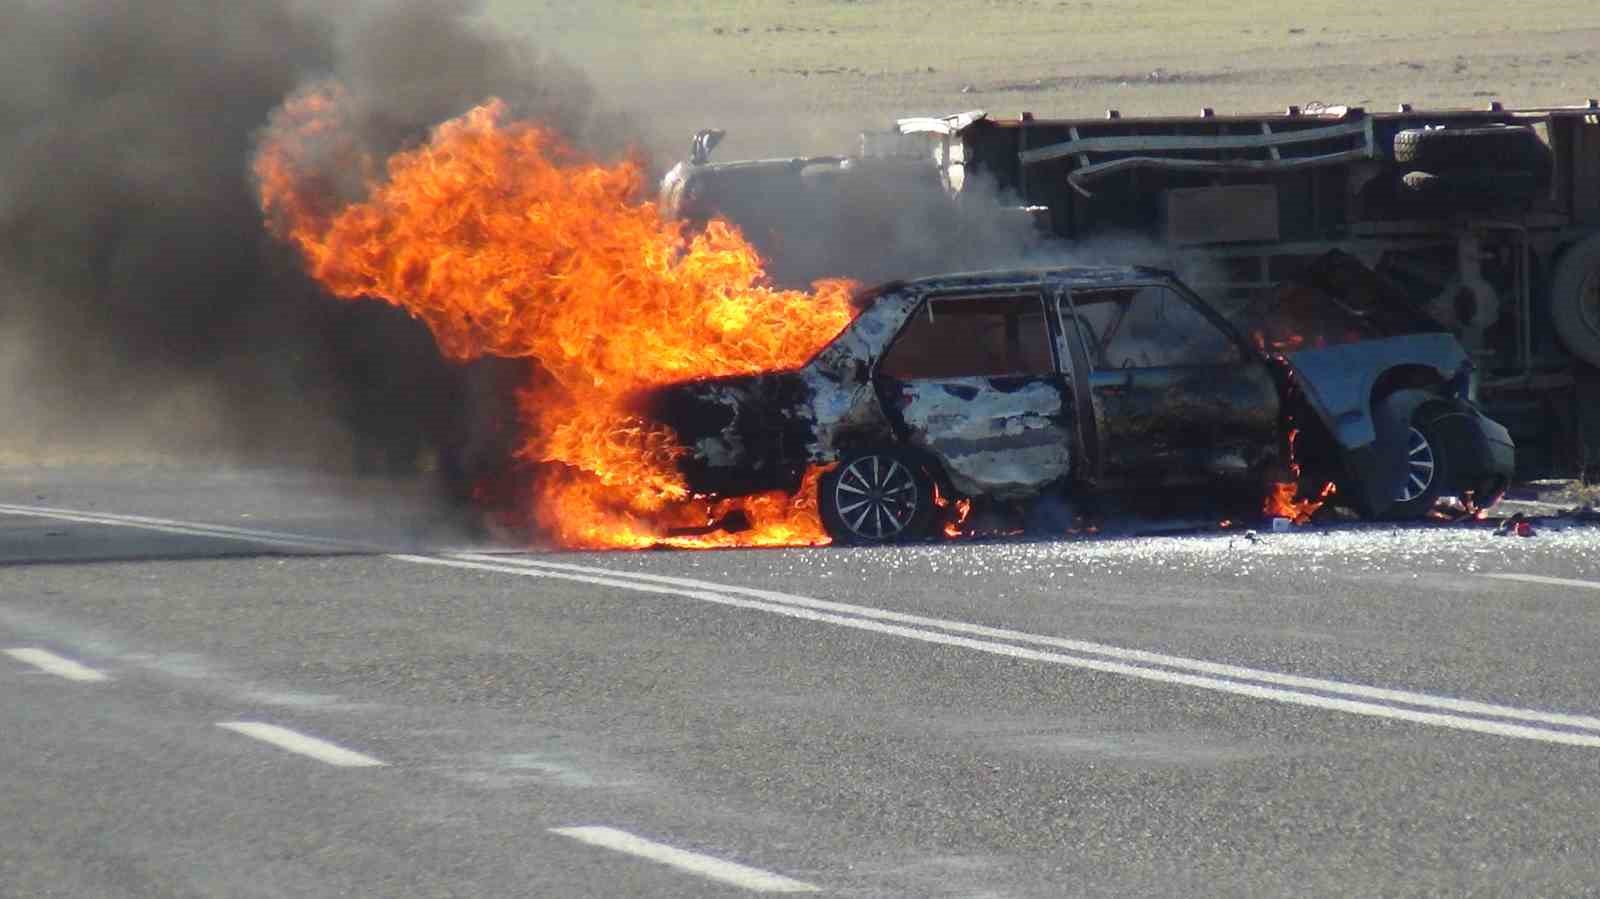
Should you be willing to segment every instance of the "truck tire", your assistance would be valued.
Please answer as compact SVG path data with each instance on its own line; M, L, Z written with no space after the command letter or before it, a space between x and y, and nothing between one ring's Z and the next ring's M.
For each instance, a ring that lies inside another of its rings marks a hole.
M1404 168L1439 173L1478 170L1537 173L1545 172L1550 166L1550 152L1531 127L1516 125L1489 125L1463 128L1410 129L1400 131L1395 135L1393 146L1395 162Z
M1592 365L1600 366L1600 235L1590 237L1567 250L1555 268L1551 292L1551 316L1557 337L1576 356Z
M1537 177L1530 172L1512 172L1472 170L1439 174L1422 171L1409 172L1401 178L1403 193L1411 204L1423 207L1419 211L1440 214L1505 211L1519 208L1529 203L1539 189Z

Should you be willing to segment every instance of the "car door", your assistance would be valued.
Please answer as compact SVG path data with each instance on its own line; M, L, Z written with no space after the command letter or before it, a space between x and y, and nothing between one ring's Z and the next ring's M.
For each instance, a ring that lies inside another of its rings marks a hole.
M1057 365L1042 295L1038 289L930 296L919 306L881 358L874 372L875 387L889 417L906 443L934 457L959 493L1008 499L1029 497L1071 473L1074 405L1068 397Z
M1149 486L1195 484L1255 476L1277 454L1280 404L1277 384L1265 362L1243 345L1235 334L1200 308L1199 301L1169 282L1158 282L1121 287L1065 290L1057 302L1065 336L1079 341L1084 388L1079 395L1089 403L1086 427L1093 425L1094 477L1110 486Z

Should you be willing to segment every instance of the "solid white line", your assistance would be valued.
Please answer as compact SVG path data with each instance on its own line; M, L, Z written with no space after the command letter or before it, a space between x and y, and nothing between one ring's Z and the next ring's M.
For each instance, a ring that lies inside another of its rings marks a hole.
M1344 696L1472 715L1600 731L1600 718L1528 709L1293 675L915 615L755 589L674 577L464 552L448 558L395 554L391 558L421 563L563 579L660 594L671 594L937 643L1239 694L1278 701L1489 733L1577 745L1595 745L1589 735L1418 711L1334 698ZM384 551L378 547L317 537L141 517L52 508L0 504L0 514L26 515L316 549L366 552ZM963 634L1055 648L1099 658L1053 653L1034 653L1015 646L953 636ZM1563 586L1597 587L1594 583L1533 576L1499 576ZM1193 677L1178 672L1191 671L1213 677ZM893 622L913 627L878 625L874 622ZM1136 664L1117 664L1108 658Z
M1517 581L1552 586L1558 586L1600 590L1600 582L1551 577L1525 574L1501 573L1482 575L1488 578L1510 581Z
M42 649L32 648L16 648L4 650L6 655L36 667L45 672L70 680L80 682L102 682L110 679L106 674Z
M390 557L420 564L569 580L648 593L683 596L721 605L758 610L789 617L998 655L1291 704L1495 735L1577 746L1600 747L1600 734L1571 732L1385 705L1126 663L1052 652L836 614L767 601L744 599L713 591L650 584L635 581L527 567L408 555L395 555ZM1527 717L1546 713L1509 709ZM1406 694L1440 700L1420 694Z
M265 723L236 721L232 722L219 722L217 726L332 765L347 767L365 767L386 766L384 762L369 756L344 748L332 743L285 728Z
M713 880L758 892L787 893L818 892L817 886L759 869L680 849L642 838L622 830L600 826L550 828L550 832L576 839L584 843L636 856L673 867Z
M1281 673L1064 638L1048 636L822 600L758 589L680 578L561 563L474 554L456 554L456 558L487 563L599 575L748 596L770 602L845 614L962 634L1066 650L1070 652L1201 673L1220 677L1480 716L1509 718L1528 722L1600 730L1600 717L1539 711L1400 690Z
M329 538L166 519L47 507L0 504L0 514L46 518L80 523L132 528L190 536L198 536L275 545L291 549L369 552L383 551L377 547Z

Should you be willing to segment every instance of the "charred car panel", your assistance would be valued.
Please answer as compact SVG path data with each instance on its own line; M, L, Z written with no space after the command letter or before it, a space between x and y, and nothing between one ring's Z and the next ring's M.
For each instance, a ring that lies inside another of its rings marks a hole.
M987 495L1002 500L1027 498L1039 493L1044 485L1067 479L1071 473L1072 404L1060 385L1047 379L979 377L901 384L899 416L909 444L933 456L956 491L967 496Z
M1098 478L1106 486L1159 486L1208 483L1218 478L1250 478L1278 462L1282 382L1231 326L1198 298L1168 277L1147 271L1142 278L1067 289L1058 304L1063 327L1074 331L1079 370L1086 372L1087 401L1095 422Z
M1101 475L1108 485L1172 486L1205 483L1217 478L1248 478L1277 461L1281 410L1278 384L1264 366L1252 365L1228 373L1205 367L1177 367L1101 372L1091 376L1093 409L1103 444Z
M813 387L797 371L762 375L729 377L691 383L649 394L640 411L652 420L670 422L681 443L690 451L679 463L690 489L697 493L735 495L774 489L793 489L799 482L803 449L815 442L811 421L805 413L812 407Z
M859 315L801 371L814 388L814 403L804 412L814 424L814 441L808 447L808 461L819 465L838 461L841 453L894 440L893 426L875 396L871 373L882 353L923 298L923 291L896 282L873 291Z

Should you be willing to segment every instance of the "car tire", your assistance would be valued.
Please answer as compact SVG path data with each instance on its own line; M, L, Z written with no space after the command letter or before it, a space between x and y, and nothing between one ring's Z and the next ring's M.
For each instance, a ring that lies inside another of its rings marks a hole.
M1593 365L1600 366L1600 237L1592 237L1567 250L1555 268L1551 292L1551 315L1556 335L1572 354Z
M1479 170L1490 170L1533 174L1545 171L1550 165L1549 151L1532 128L1518 125L1488 125L1462 128L1407 129L1396 133L1393 142L1394 159L1402 168L1440 173Z
M922 463L903 452L891 449L876 449L853 453L822 477L819 486L819 507L824 527L836 543L852 545L876 545L922 539L928 535L933 517L933 481Z
M1429 414L1430 410L1426 405L1414 414L1406 439L1407 477L1398 496L1385 512L1384 517L1393 520L1416 520L1424 518L1433 510L1440 496L1444 493L1452 478L1452 447L1442 430L1437 426L1438 416Z

